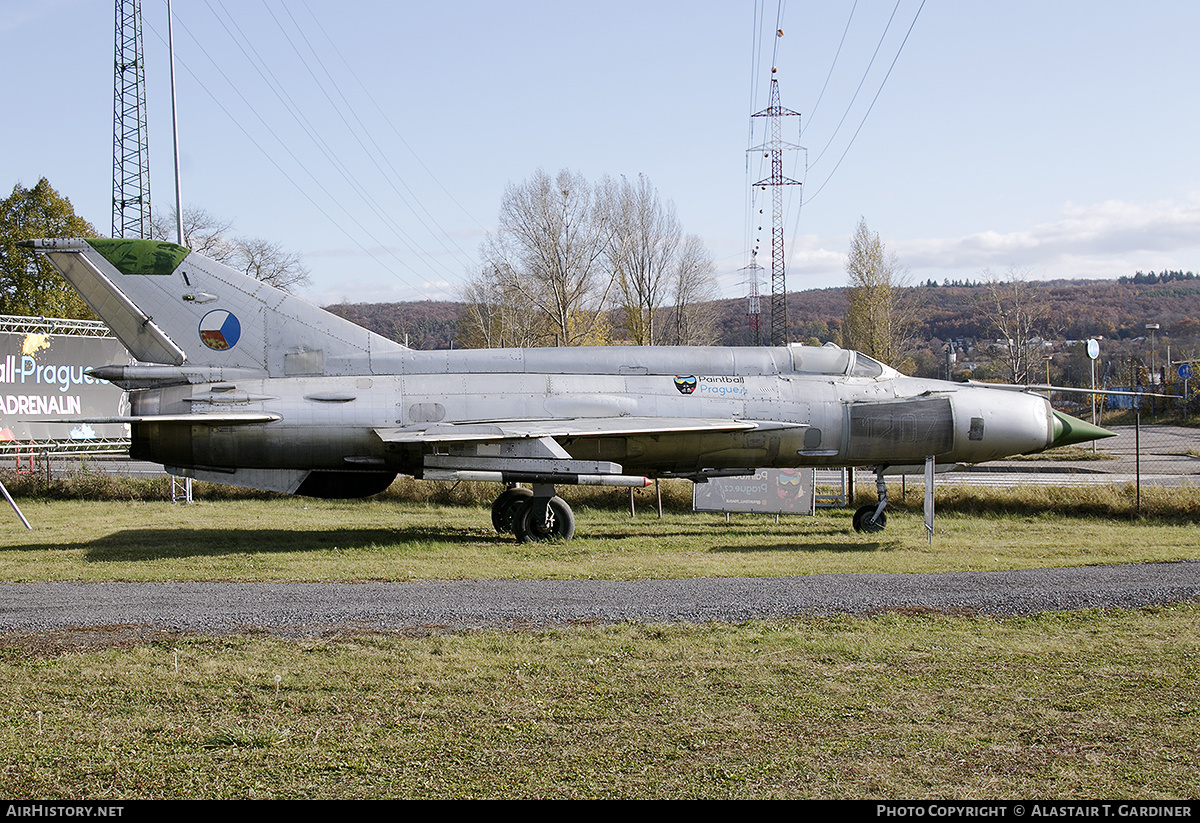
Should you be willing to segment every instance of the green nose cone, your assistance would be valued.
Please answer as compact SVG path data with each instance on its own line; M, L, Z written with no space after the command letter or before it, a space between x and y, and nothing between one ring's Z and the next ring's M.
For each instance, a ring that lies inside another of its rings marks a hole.
M1114 436L1113 432L1057 411L1053 411L1054 420L1053 425L1053 438L1048 448L1077 444Z

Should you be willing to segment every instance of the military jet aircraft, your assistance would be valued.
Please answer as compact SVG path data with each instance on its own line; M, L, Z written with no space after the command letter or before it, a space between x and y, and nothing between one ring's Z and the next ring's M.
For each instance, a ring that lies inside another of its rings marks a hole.
M321 497L359 497L381 492L400 473L427 480L483 480L505 484L492 509L494 527L523 541L572 537L576 525L571 509L554 491L561 484L641 486L658 477L707 478L751 474L758 468L869 467L876 471L879 500L854 514L855 529L878 532L886 524L884 471L923 466L930 455L940 467L991 460L1111 436L1108 431L1055 411L1043 395L907 377L863 354L833 346L764 348L623 347L414 351L170 242L110 239L48 239L22 243L45 254L138 361L92 368L92 374L130 391L131 415L99 421L131 424L131 457L162 463L174 475L245 487Z

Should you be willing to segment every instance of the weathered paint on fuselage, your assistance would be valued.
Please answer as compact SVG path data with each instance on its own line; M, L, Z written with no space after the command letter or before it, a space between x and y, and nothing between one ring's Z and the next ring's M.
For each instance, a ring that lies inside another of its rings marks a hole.
M524 421L632 417L725 419L775 424L740 432L667 432L609 436L576 436L559 441L573 459L616 461L628 472L653 476L756 467L917 465L932 453L942 464L978 462L1046 448L1053 438L1050 406L1041 396L902 376L848 350L826 348L606 348L408 352L377 358L338 375L268 378L143 390L131 394L134 415L267 410L281 415L279 421L253 425L213 426L166 423L134 424L133 455L172 466L347 470L356 467L412 473L420 452L390 447L375 434L375 429L497 421Z

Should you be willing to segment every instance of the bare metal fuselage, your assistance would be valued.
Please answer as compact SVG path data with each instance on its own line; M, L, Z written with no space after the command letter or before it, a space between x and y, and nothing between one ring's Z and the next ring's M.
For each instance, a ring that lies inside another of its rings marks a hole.
M768 348L622 347L416 352L179 246L156 241L66 238L28 241L24 245L42 251L124 344L137 362L102 366L91 373L130 391L131 415L109 420L131 424L132 456L163 463L172 473L252 488L325 497L358 497L383 490L399 472L423 479L497 481L507 486L493 505L493 525L521 540L571 537L574 515L553 489L558 484L643 485L647 477L678 476L699 480L766 467L873 466L881 500L871 513L856 513L854 527L883 528L884 469L925 464L975 463L1111 434L1052 411L1047 400L1020 387L1004 389L908 378L862 355L836 346Z
M973 463L1046 448L1054 438L1052 411L1043 397L905 377L847 350L803 347L727 349L610 347L569 349L414 352L374 359L368 374L256 379L149 389L131 393L133 415L218 414L241 411L275 413L280 419L255 425L216 426L166 422L134 423L134 456L177 467L399 472L421 476L425 456L438 452L437 438L425 443L418 435L426 430L507 433L506 425L573 421L572 433L556 439L573 460L617 462L627 474L701 476L709 472L761 467L909 465L922 463L931 454L941 463ZM740 421L754 426L733 430L686 430L686 425L623 431L611 422L648 420ZM595 436L585 433L588 420L608 421ZM474 451L487 454L487 438L480 435Z

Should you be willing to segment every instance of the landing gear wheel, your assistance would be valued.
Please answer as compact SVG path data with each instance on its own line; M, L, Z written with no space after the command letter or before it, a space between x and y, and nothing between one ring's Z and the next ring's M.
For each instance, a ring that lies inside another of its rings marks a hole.
M495 501L492 508L492 520L494 528L501 533L513 533L515 518L522 505L534 496L532 490L525 488L512 488L503 492Z
M874 533L885 530L887 517L885 512L881 512L876 519L875 515L876 505L865 505L856 510L853 519L853 527L856 532Z
M526 499L517 511L514 519L513 530L518 542L542 541L555 539L568 540L574 535L575 522L572 510L566 502L558 496L548 498L533 497Z

